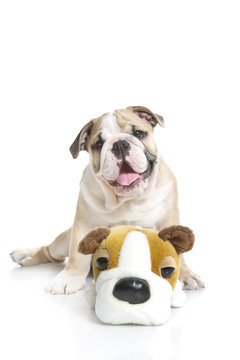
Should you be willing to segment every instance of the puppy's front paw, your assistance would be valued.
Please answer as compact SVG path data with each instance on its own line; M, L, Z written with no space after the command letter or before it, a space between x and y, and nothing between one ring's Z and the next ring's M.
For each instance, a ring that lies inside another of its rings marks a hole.
M190 276L187 276L182 279L181 280L183 284L183 289L188 290L197 290L205 287L205 283L201 278L201 277L193 273L192 272Z
M71 294L76 292L85 288L86 284L85 279L85 277L81 276L71 276L67 270L62 270L61 272L50 281L49 282L45 288L45 291L51 294Z

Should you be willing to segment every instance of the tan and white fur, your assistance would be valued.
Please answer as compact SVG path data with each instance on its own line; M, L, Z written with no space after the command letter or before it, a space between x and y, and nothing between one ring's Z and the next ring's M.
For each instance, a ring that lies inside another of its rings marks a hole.
M66 266L46 287L46 291L53 294L70 294L84 288L86 279L90 267L91 255L81 255L77 249L81 241L89 231L100 226L106 226L111 227L125 224L160 230L166 227L180 224L179 216L177 186L175 177L159 153L153 134L153 129L156 124L164 126L163 118L144 107L135 106L102 115L86 124L77 137L70 148L73 157L76 158L81 150L88 150L90 157L90 162L83 172L75 217L72 227L57 237L50 245L35 249L16 250L11 253L12 260L23 266L39 264L46 262L55 262L62 261L69 256ZM190 270L181 255L181 263L180 278L186 289L197 289L204 286L202 280Z

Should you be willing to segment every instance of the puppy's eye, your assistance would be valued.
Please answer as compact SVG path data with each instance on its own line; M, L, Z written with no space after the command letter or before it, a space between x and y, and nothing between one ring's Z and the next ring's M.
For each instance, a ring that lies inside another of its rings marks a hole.
M102 139L99 139L96 143L92 145L92 149L95 150L100 150L102 148L103 144L103 143Z
M139 139L142 139L147 136L147 133L141 130L135 130L133 133L133 135Z
M103 270L107 268L109 263L109 258L105 257L99 257L98 259L97 257L96 263L99 270Z
M95 145L97 149L101 149L102 145L103 147L103 142L100 138L95 144Z
M173 267L165 267L161 268L161 276L164 278L168 278L175 272L175 268Z

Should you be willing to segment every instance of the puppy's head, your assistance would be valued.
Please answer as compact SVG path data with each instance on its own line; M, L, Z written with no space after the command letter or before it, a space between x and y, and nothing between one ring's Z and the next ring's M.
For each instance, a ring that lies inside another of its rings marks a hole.
M119 226L112 229L104 228L95 229L86 236L79 245L79 251L85 254L93 254L93 270L96 283L96 303L95 307L97 316L105 323L118 324L128 323L145 324L161 324L169 318L172 295L175 290L179 274L179 254L192 248L194 241L194 235L190 229L180 226L173 226L163 230L158 233L152 230L142 230L127 226Z
M153 136L153 128L158 124L164 126L163 118L159 115L155 114L150 110L144 107L137 106L133 106L123 110L117 110L112 113L105 114L99 118L91 120L80 132L70 148L73 158L76 158L81 150L85 150L89 152L90 156L90 163L96 176L119 195L129 194L130 192L137 193L146 187L152 173L157 157L157 148Z

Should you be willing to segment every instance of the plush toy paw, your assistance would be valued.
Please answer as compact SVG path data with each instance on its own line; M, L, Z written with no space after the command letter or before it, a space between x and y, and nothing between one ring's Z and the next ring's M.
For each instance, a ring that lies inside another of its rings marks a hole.
M185 304L186 300L186 295L182 288L182 285L180 281L177 281L177 283L173 292L171 300L171 306L175 308L181 307Z
M71 276L67 270L62 270L60 273L51 280L49 282L45 287L45 291L51 294L57 295L58 294L72 294L80 290L84 289L86 285L85 278L86 277L80 276Z
M89 303L92 309L95 309L96 298L97 294L96 293L96 289L94 280L92 280L88 286L86 290L86 294L88 303Z

